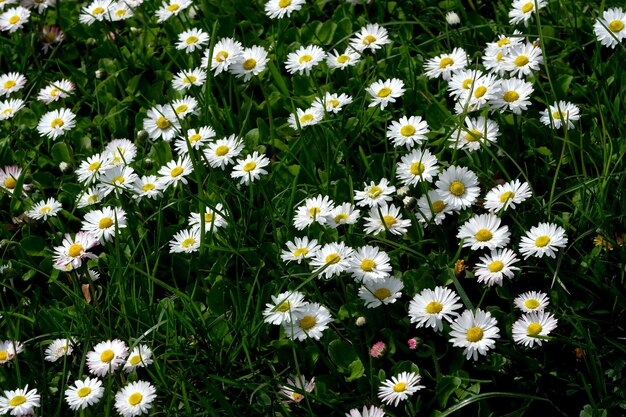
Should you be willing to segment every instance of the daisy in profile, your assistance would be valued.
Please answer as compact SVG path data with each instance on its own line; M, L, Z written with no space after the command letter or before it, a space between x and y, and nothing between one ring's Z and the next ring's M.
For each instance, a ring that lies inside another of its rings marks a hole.
M296 114L291 114L288 120L288 123L291 128L295 130L309 126L318 124L323 118L324 114L324 110L318 106L313 106L305 110L301 109L297 109Z
M352 103L352 97L346 94L339 95L336 93L331 93L333 94L327 92L323 98L316 98L312 104L312 108L317 108L323 111L330 113L337 113L342 110L345 105Z
M374 107L379 105L382 111L390 103L394 103L396 99L402 96L406 90L405 91L403 81L395 78L377 81L370 85L366 90L374 100L369 105L369 107Z
M528 27L528 23L533 13L545 7L547 4L546 0L517 0L513 0L512 8L509 12L510 24L513 25L523 22L526 27ZM537 5L535 5L535 1L536 1Z
M69 387L65 392L65 399L71 410L83 410L90 406L98 403L104 394L104 388L101 381L96 378L87 378L84 380L78 380L74 382L74 385Z
M521 269L513 265L519 261L516 255L510 248L492 250L489 255L480 257L480 262L476 264L476 268L474 273L479 283L484 283L489 286L497 285L502 286L504 278L512 279L516 271Z
M184 31L178 35L178 41L175 47L180 50L184 50L186 53L190 53L196 50L201 48L208 43L209 39L209 35L201 29L194 28Z
M201 241L200 240L200 229L196 228L182 230L176 233L173 238L169 243L170 247L170 253L191 253L199 251Z
M99 179L102 173L112 166L111 155L107 152L102 154L96 154L89 157L84 161L81 162L79 168L75 171L78 177L78 181L84 185L90 184L93 181Z
M61 246L54 247L54 252L53 259L55 262L54 267L57 269L68 271L78 268L82 265L83 259L87 258L92 259L97 259L96 255L87 251L99 244L97 238L90 233L81 231L76 233L75 237L73 238L68 234L65 235Z
M342 225L347 225L354 224L359 220L360 210L356 209L353 204L349 203L344 203L333 208L331 212L327 216L326 225L331 228L336 228Z
M385 404L397 406L400 402L405 400L416 392L426 387L418 384L421 380L421 376L414 372L403 372L384 381L383 381L378 391L378 398L382 400Z
M357 33L354 36L350 41L350 46L360 53L368 49L373 53L377 50L383 47L383 45L390 44L391 40L389 39L387 30L375 22L374 24L368 24Z
M225 212L223 205L221 203L217 203L214 208L207 206L205 209L204 219L205 229L206 232L211 231L215 231L220 228L225 228L228 224L224 216ZM196 228L200 231L202 219L199 213L191 212L188 221L190 228Z
M556 251L561 248L565 247L568 241L564 229L555 224L549 223L539 223L538 226L533 226L520 241L519 250L526 260L530 255L540 258L545 255L552 258L556 258Z
M49 7L54 7L56 4L56 0L24 0L21 5L30 9L35 9L40 15Z
M174 112L177 118L181 119L191 114L196 114L196 110L198 103L196 99L188 95L180 99L175 100L169 104Z
M399 209L392 204L373 207L371 209L368 217L366 217L365 232L368 234L377 234L386 230L395 235L403 235L407 233L407 229L411 224L410 219L403 219Z
M492 188L487 194L485 198L484 207L492 212L498 212L502 210L515 209L516 205L520 204L533 195L527 182L522 183L517 179Z
M62 80L56 81L41 89L38 94L37 99L45 104L49 104L58 100L69 97L72 93L74 89L74 84L70 81L66 79L60 79Z
M346 412L345 417L385 417L384 410L372 405L368 408L367 406L363 406L362 412L356 408L352 409L347 413Z
M445 287L436 286L434 290L429 289L425 289L420 293L415 295L409 305L408 315L411 323L416 323L416 328L427 327L431 327L439 331L443 331L443 320L450 322L454 321L454 317L458 316L457 310L462 307L459 296L453 291Z
M272 303L267 303L264 312L263 310L264 322L275 325L280 325L291 322L293 315L297 312L302 310L308 303L302 293L295 291L287 291L275 296L271 296Z
M428 78L434 79L441 76L445 81L449 80L454 72L465 69L467 65L467 53L461 48L456 48L449 54L442 54L436 57L429 59L424 65L426 71L425 74Z
M56 216L58 212L62 210L62 205L56 199L51 197L46 200L41 201L37 203L26 213L29 218L37 220L42 220L46 221L48 217Z
M123 370L124 372L129 373L134 371L138 368L142 367L146 367L153 363L152 356L152 352L148 346L144 344L141 344L133 348L124 365Z
M290 322L283 322L283 327L288 338L292 340L304 340L308 338L319 340L322 336L323 331L327 329L333 320L331 315L327 308L317 303L308 303L299 310L293 312Z
M82 230L90 233L98 239L102 243L109 241L112 241L115 235L120 233L120 229L126 228L126 212L121 208L116 207L112 208L108 206L100 210L94 210L85 214L85 218L82 224Z
M464 149L471 151L479 150L483 145L490 146L491 142L495 143L500 135L499 126L493 121L482 116L475 119L467 117L465 120L465 126L457 128L451 135L449 139L451 148Z
M24 107L24 101L20 99L8 99L0 103L0 120L6 120L11 118L20 110Z
M528 100L534 89L531 83L515 78L506 80L502 80L500 84L500 88L497 95L488 103L496 109L509 110L518 115L527 110L527 106L532 103Z
M549 106L547 110L542 111L540 121L546 125L549 126L553 125L555 129L559 129L566 124L568 129L573 129L574 127L573 121L578 121L580 118L580 109L572 103L563 101L559 101Z
M4 74L0 76L0 96L10 96L11 94L20 90L26 85L27 80L25 76L20 73L14 72L10 73Z
M203 148L208 143L210 139L214 138L216 134L213 128L209 126L204 126L197 129L189 129L185 137L179 137L175 143L175 147L178 154L184 155L188 153L191 149L196 150Z
M172 160L166 163L166 165L160 168L158 173L160 175L159 180L164 186L166 190L171 186L175 186L180 182L187 185L188 181L185 177L193 172L193 166L189 157L190 156L182 156L176 160Z
M223 170L229 165L234 163L234 159L239 156L244 146L241 140L234 134L230 136L216 141L210 144L204 152L204 155L209 164L213 168L220 168Z
M55 139L74 128L76 124L75 120L76 116L71 110L64 108L51 111L43 115L38 124L37 128L40 135L50 137L48 138Z
M222 72L228 71L232 64L241 60L243 48L240 42L237 41L232 38L221 38L214 46L212 57L209 58L210 50L206 50L202 62L202 68L209 68L209 61L211 62L210 67L216 77Z
M392 268L390 264L390 259L387 253L374 246L367 245L354 251L349 260L349 270L356 282L363 282L366 284L381 282L390 275Z
M13 359L16 355L23 352L24 348L20 341L16 341L7 340L3 341L0 341L0 365L2 365Z
M401 280L390 276L388 276L379 281L366 283L359 289L358 295L364 302L366 308L375 308L380 306L383 304L388 305L396 302L397 299L401 297L404 286Z
M182 11L188 8L192 4L192 0L166 0L162 2L162 6L156 11L157 23L161 23L173 16L178 14Z
M357 64L360 60L360 55L349 48L341 54L335 50L327 55L326 60L327 66L331 69L344 69Z
M206 73L201 67L193 69L182 71L175 75L172 81L172 87L178 91L182 91L192 87L193 86L202 86L206 79Z
M309 393L313 391L315 387L315 377L312 377L310 381L307 382L305 375L300 375L295 377L288 379L286 385L280 387L280 393L287 398L286 403L297 403L301 402L304 398L305 393Z
M463 247L469 247L473 250L485 248L492 249L500 248L506 246L510 240L510 233L506 225L500 227L501 219L492 213L475 215L463 224L459 229L456 237L463 240Z
M101 202L105 195L101 188L97 187L92 187L87 189L83 192L78 195L76 199L77 205L78 208L82 208L90 206Z
M339 275L350 268L350 262L354 251L353 248L347 246L342 242L334 242L325 245L318 250L315 256L311 260L311 266L315 268L312 272L315 274L319 272L319 277L323 276L328 280L334 276Z
M8 9L8 10L0 15L0 31L6 31L9 33L13 33L24 26L28 21L31 13L30 10L20 6Z
M521 79L525 76L532 75L532 71L537 71L543 63L543 58L541 48L531 43L526 43L510 48L505 59L505 66L511 76L516 76Z
M451 325L452 330L450 333L451 339L448 341L454 345L452 346L464 348L466 359L478 360L478 354L486 355L489 350L495 348L495 339L500 337L496 319L488 312L478 309L475 313L470 310L465 310Z
M549 304L550 300L546 293L535 291L530 291L522 294L514 299L514 305L525 313L527 313L543 311Z
M113 4L111 0L95 0L87 6L82 8L82 12L79 17L79 22L83 24L90 25L97 21L104 21L109 16L110 10Z
M40 33L41 42L43 43L42 49L44 54L46 54L53 48L55 44L60 44L64 39L64 32L57 27L53 26L44 26Z
M541 339L534 336L547 336L556 328L558 322L553 315L544 311L526 313L512 325L512 332L513 340L517 343L531 348L535 343L540 346L545 339Z
M266 156L262 155L255 151L252 155L248 155L244 158L237 160L231 173L231 178L239 179L241 185L247 185L259 179L261 175L267 175L268 171L263 168L269 165L270 161Z
M124 342L118 339L114 339L101 342L95 345L92 351L88 352L86 362L90 373L97 376L103 377L110 373L114 373L124 362L128 354L128 347Z
M321 247L316 239L309 240L307 236L301 238L297 237L292 241L285 242L288 250L283 250L281 254L281 259L287 263L295 260L299 265L302 260L314 258Z
M115 394L115 408L119 414L125 417L132 417L148 413L153 404L152 404L156 398L156 389L150 383L140 380L139 381L131 382Z
M395 147L400 147L405 146L408 150L420 144L427 140L426 134L429 133L428 123L419 116L412 116L408 117L404 116L396 121L392 122L387 131L387 139L389 139Z
M476 200L480 192L478 185L478 178L474 172L465 167L451 166L440 174L439 178L435 185L444 202L450 205L452 209L458 210L466 208L472 205Z
M437 189L433 190L429 190L427 194L420 197L417 203L417 220L426 227L432 222L436 225L440 225L447 214L454 212L450 205L445 202Z
M136 180L133 184L133 198L140 202L143 197L154 199L156 199L161 196L165 186L156 176L152 175L145 175Z
M305 4L306 0L270 0L265 3L265 12L269 18L274 19L279 19L285 17L290 17L292 12L300 10L303 4Z
M266 67L269 60L267 51L262 46L254 46L250 48L246 48L242 50L240 58L229 67L229 71L239 78L243 77L243 81L246 82L250 80L254 76L258 75L265 70Z
M357 205L363 207L375 207L381 205L386 205L387 203L392 201L392 194L396 191L396 187L392 185L389 185L389 180L383 177L377 185L374 181L371 181L369 185L365 182L365 187L363 191L355 191L354 201L357 201Z
M326 54L321 47L314 45L309 45L307 46L302 46L296 51L288 54L285 66L287 70L291 75L296 73L310 75L310 70L326 58Z
M46 347L44 360L51 362L55 362L62 358L66 356L70 356L73 351L74 341L69 339L55 339Z
M626 36L626 13L620 8L611 8L603 12L602 18L597 18L594 24L594 32L597 38L601 43L603 45L614 49L616 45L620 43Z
M174 111L168 106L156 105L156 106L147 111L147 117L143 119L143 127L148 133L150 138L154 140L161 138L167 142L171 141L174 137L178 135L180 131L180 124Z
M304 202L304 204L297 208L296 214L293 221L294 225L299 231L316 222L321 225L326 225L327 217L331 212L334 207L334 204L328 196L319 195L313 198L307 198Z
M33 413L33 409L40 406L40 395L38 394L36 389L28 390L28 384L22 389L10 390L6 390L0 398L0 414L10 414L14 416L25 416Z
M99 188L103 193L105 195L109 195L112 191L117 195L121 194L122 192L132 190L134 183L138 177L133 168L123 165L117 165L107 170L101 175Z
M402 157L400 162L397 164L396 175L398 179L403 185L410 186L414 186L420 182L432 182L434 177L438 171L438 162L435 156L431 154L428 149L421 150L419 149L413 149L411 153Z

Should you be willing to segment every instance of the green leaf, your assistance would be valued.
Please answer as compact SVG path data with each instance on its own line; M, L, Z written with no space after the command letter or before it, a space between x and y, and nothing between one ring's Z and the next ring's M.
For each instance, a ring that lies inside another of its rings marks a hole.
M348 368L349 372L349 377L348 375L345 379L349 382L359 378L364 375L364 370L365 370L362 362L359 358L350 364Z
M462 381L460 378L453 376L443 376L438 379L435 390L435 396L440 407L445 408L447 404L448 400L450 396L456 389L460 387Z
M570 75L560 75L557 79L555 86L556 97L566 98L569 88L574 77Z
M20 245L28 255L33 256L43 256L47 243L42 237L36 236L28 236L21 240Z
M70 148L66 144L62 142L57 142L59 143L54 144L51 151L52 156L55 163L65 162L69 163L72 160Z
M356 366L352 363L359 360L354 347L350 344L342 340L333 340L328 347L328 352L331 359L337 366L340 372L344 373L348 373L352 376L351 366Z

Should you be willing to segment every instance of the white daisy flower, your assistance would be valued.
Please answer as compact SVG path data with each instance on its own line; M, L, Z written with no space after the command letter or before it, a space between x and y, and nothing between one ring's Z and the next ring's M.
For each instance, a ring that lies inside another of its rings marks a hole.
M7 6L17 3L17 0L0 0L0 10Z
M131 164L134 160L137 154L137 147L128 139L123 138L121 139L115 139L108 143L104 150L104 154L109 156L111 160L110 163L113 166L122 164L127 165Z
M271 296L272 303L267 303L264 312L263 310L264 322L275 325L280 325L291 322L295 312L301 311L308 303L302 293L295 291L289 291L281 293L277 296Z
M186 155L181 157L176 160L172 160L166 163L166 165L160 168L158 172L160 176L159 180L164 186L166 190L170 186L175 186L180 182L187 185L188 181L185 177L193 172L193 166L189 157Z
M366 308L375 308L380 306L383 304L388 305L396 302L397 299L401 297L404 286L401 280L390 276L388 276L379 281L373 282L368 282L359 288L358 296L364 301Z
M486 107L490 100L495 100L499 91L500 81L494 74L487 74L489 75L484 75L474 81L468 90L461 93L455 105L455 110L456 114L461 114L480 110Z
M102 201L105 195L101 188L95 187L91 187L86 190L78 195L76 199L77 205L78 208L82 208L96 204Z
M153 363L152 356L152 352L148 346L144 344L141 344L133 348L124 365L123 370L124 372L129 373L134 371L140 367L146 367Z
M504 247L510 242L510 233L506 225L500 227L501 219L492 213L475 215L463 224L459 229L456 237L463 240L463 247L471 247L472 251L484 248L493 249Z
M6 120L11 118L20 110L24 107L24 101L20 99L8 99L0 103L0 120Z
M2 365L13 359L17 354L22 353L24 349L22 344L18 341L5 340L0 342L0 365Z
M534 336L548 336L557 326L558 320L550 313L542 311L525 314L512 325L512 335L515 342L524 346L532 347L535 343L541 347L543 340Z
M312 377L310 381L306 382L306 378L303 374L295 377L287 379L287 384L280 387L280 393L287 398L286 403L297 403L301 402L304 398L304 393L309 393L313 391L315 387L315 377Z
M56 216L58 212L62 210L62 205L54 198L49 198L46 200L44 200L37 203L26 213L29 218L37 220L42 220L46 221L48 217Z
M291 114L288 120L289 126L295 130L298 130L298 123L301 129L305 127L318 124L322 119L324 115L324 111L320 107L313 106L306 110L298 109L296 114Z
M186 137L179 137L175 143L175 147L178 154L183 155L187 154L192 149L197 150L203 148L210 139L214 138L216 134L213 128L209 126L204 126L197 129L191 129L187 130Z
M10 96L11 94L20 90L26 85L27 81L26 77L20 73L12 72L0 76L0 96Z
M290 17L292 12L300 10L303 4L305 4L306 0L270 0L265 3L265 12L269 18L274 19L279 19L285 17Z
M108 206L100 210L94 210L85 214L85 218L82 224L82 230L91 233L102 243L108 241L112 241L116 234L120 233L122 228L126 228L126 212L121 208L116 207L112 208Z
M93 350L87 353L87 357L86 362L90 373L97 376L103 377L110 373L114 373L124 362L128 354L128 347L124 342L118 339L114 339L101 342L94 346Z
M97 245L99 240L90 233L84 232L77 232L74 239L69 234L65 234L63 241L61 246L54 247L54 251L53 260L55 261L54 268L62 270L68 271L81 267L83 258L95 259L97 256L87 251Z
M228 225L227 221L223 215L226 213L222 204L217 202L214 209L208 206L205 209L204 219L205 227L205 232L213 231L217 231L217 229L226 227ZM202 221L200 213L191 212L188 221L190 229L196 228L200 230Z
M438 169L438 162L436 157L430 153L428 149L421 150L419 149L414 149L408 154L403 156L397 165L396 176L403 185L410 186L414 186L420 182L433 182L433 176L437 175Z
M342 110L345 105L352 103L353 100L351 96L344 94L339 95L336 93L331 94L327 92L323 98L316 98L312 104L312 108L316 108L329 113L337 113Z
M43 115L38 124L37 128L40 135L50 137L48 138L55 139L74 128L76 124L75 120L76 116L71 110L64 108L51 111Z
M319 340L322 336L323 332L333 320L327 308L317 303L307 303L300 310L293 312L290 322L283 322L283 327L288 338L292 340L304 340L308 338Z
M495 339L500 337L496 319L488 312L478 309L475 313L470 310L465 310L455 321L451 323L450 342L456 347L464 348L466 359L478 360L478 354L486 355L489 350L495 348Z
M96 378L87 378L84 380L76 380L73 386L70 386L65 392L65 399L71 410L83 410L90 406L98 403L104 394L104 388L101 381Z
M124 0L120 0L122 1L118 1L111 6L108 17L109 17L111 21L121 21L126 20L134 16L133 10L130 6L126 4Z
M448 90L451 97L455 100L459 98L465 93L469 94L475 81L479 79L484 75L482 71L475 69L461 69L463 70L458 70L452 73L451 77L448 82Z
M206 50L202 62L202 68L209 68L209 61L211 61L211 70L213 70L215 76L219 75L222 72L227 71L232 64L241 60L243 48L240 42L237 41L232 38L221 38L215 45L213 51L213 57L209 57L210 50Z
M565 247L568 241L564 229L557 225L552 223L539 223L538 226L533 226L520 241L519 250L526 260L531 256L540 258L545 255L552 258L556 258L556 251L560 248Z
M440 225L447 214L454 212L454 209L444 201L439 191L435 189L436 190L430 190L418 200L417 216L418 221L426 227L432 222L436 225Z
M140 380L139 381L131 382L115 394L115 408L119 414L125 417L131 417L143 414L147 414L152 407L153 403L156 398L156 389L150 383Z
M362 191L355 191L355 195L354 200L357 201L357 205L363 207L369 206L370 207L375 207L381 205L386 205L387 203L392 201L392 194L396 191L396 187L392 185L389 185L389 181L383 177L377 185L374 181L370 181L370 185L365 184L365 189Z
M512 8L509 12L510 24L513 25L523 22L526 27L528 27L528 23L533 13L537 10L544 8L547 4L546 0L514 0L512 4ZM534 5L536 1L537 5Z
M400 147L405 146L408 150L420 144L427 140L426 134L430 132L427 122L419 116L412 116L408 117L404 116L396 121L392 122L387 131L387 139L389 139L395 147Z
M526 107L532 103L529 100L530 96L534 90L532 83L515 78L501 81L500 84L500 88L497 95L488 103L495 109L509 110L516 114L520 114L528 108Z
M386 205L372 207L369 214L369 217L366 217L365 232L368 234L377 234L383 231L387 230L394 235L403 235L407 233L407 228L411 226L411 222L410 219L403 219L399 209L392 204Z
M124 191L133 189L134 182L137 180L138 176L131 167L122 165L117 165L105 171L100 177L100 182L99 186L104 195L109 195L113 190L117 196Z
M451 11L447 13L446 12L445 19L448 25L453 26L460 24L461 20L457 13L453 11Z
M180 124L174 111L168 106L156 105L156 106L147 111L147 117L143 119L143 127L148 133L150 138L154 140L161 138L166 142L170 142L175 136L179 134L180 128Z
M392 103L396 101L396 99L402 96L405 91L403 81L395 78L377 81L370 85L366 90L373 98L373 100L369 105L369 107L373 107L380 105L381 110L384 110L388 103Z
M359 31L350 41L350 46L360 53L369 48L372 53L379 49L384 45L392 43L388 36L388 31L377 23L372 24L368 24Z
M21 176L22 176L23 170L19 167L13 165L9 166L6 166L0 170L0 188L1 188L12 194ZM26 191L30 189L30 185L23 184L23 191Z
M367 245L355 250L349 260L349 270L356 282L362 282L366 284L372 284L383 280L390 275L392 268L390 264L390 259L386 252L382 251L377 247Z
M309 45L307 46L302 46L296 51L288 54L285 66L287 70L291 75L296 73L310 75L311 69L325 59L326 55L321 47L314 45Z
M242 50L240 58L229 67L229 71L239 78L243 77L243 81L246 82L250 80L254 76L258 75L265 70L268 62L269 62L268 53L262 46L254 46L250 48L246 48Z
M524 42L524 38L522 32L518 30L514 30L512 35L500 34L498 36L498 41L488 43L487 46L488 49L494 49L499 51L506 52L511 48L521 44Z
M267 175L268 171L263 168L269 165L270 161L266 156L262 155L255 151L252 155L248 155L244 158L237 160L231 173L231 178L235 179L239 178L240 184L247 185L259 179L261 175Z
M474 119L469 117L465 118L465 127L458 127L451 135L449 139L451 148L461 149L465 149L469 151L481 150L481 146L490 146L491 142L495 143L500 135L499 127L493 120L487 119L483 116Z
M384 410L372 405L368 408L367 406L363 406L361 413L358 409L352 409L347 413L346 413L345 417L385 417Z
M0 398L0 414L10 414L14 416L25 416L33 413L33 409L40 406L40 395L38 394L36 389L28 390L28 384L22 389L10 390L6 390Z
M557 129L566 124L568 129L573 129L574 127L573 121L578 121L580 118L580 109L572 103L563 101L553 103L555 105L550 105L547 110L542 111L540 121L548 126L552 125Z
M302 206L298 207L293 222L296 229L301 230L315 222L321 225L326 225L327 217L331 212L334 207L334 204L328 196L319 195L313 198L307 198Z
M184 31L178 35L178 42L175 47L180 50L185 50L186 53L190 53L196 50L201 48L208 43L209 39L209 35L201 29L193 28Z
M82 12L79 17L79 22L83 24L90 25L97 21L102 21L106 19L109 15L110 9L113 5L111 0L95 0L87 6L82 8Z
M510 48L505 59L505 68L509 71L511 76L516 76L519 78L530 75L535 71L539 70L539 66L543 64L543 58L541 48L531 43L526 43Z
M314 274L320 272L319 277L323 276L327 279L329 279L336 275L339 275L350 268L350 263L354 250L350 247L346 246L343 242L334 242L325 245L318 250L315 256L311 260L311 266L315 268L313 271Z
M527 182L521 183L518 179L495 187L488 192L485 198L484 207L492 212L500 212L501 210L514 209L516 205L523 202L533 195Z
M23 27L23 25L27 23L31 14L30 10L20 6L8 9L8 10L0 15L0 31L8 31L8 33L13 33L19 29Z
M626 13L620 8L611 8L603 12L602 18L597 18L594 24L594 32L597 38L601 43L603 45L614 49L626 36Z
M200 240L200 229L196 228L191 228L182 230L176 233L173 238L169 243L170 247L170 253L190 253L197 252L199 249L201 241Z
M512 265L520 261L513 250L506 248L492 250L489 255L480 257L480 262L476 264L476 268L474 273L479 283L484 283L489 286L497 285L502 286L504 278L512 279L516 271L520 270L520 268Z
M416 392L426 387L422 385L418 385L421 379L420 375L414 372L403 372L395 376L382 382L378 392L378 398L382 400L385 404L397 406L400 402L405 400Z
M244 146L242 141L233 134L226 138L220 139L208 146L204 151L204 155L209 164L213 168L220 168L223 170L229 165L234 163L234 159L239 156Z
M181 99L177 99L170 103L170 106L174 112L177 118L182 119L191 114L196 114L196 110L198 103L196 99L190 96L186 96Z
M166 0L162 2L162 6L156 11L157 23L161 23L173 16L178 14L192 5L192 0Z
M162 191L166 188L165 184L160 181L156 176L152 175L145 175L136 180L133 184L133 197L139 202L144 197L155 199L162 195Z
M440 76L447 81L451 78L453 72L464 69L467 65L467 53L461 48L455 48L450 54L442 54L436 57L430 59L423 65L426 71L425 74L428 78L434 79Z
M111 154L106 152L102 154L96 154L88 157L86 161L82 161L79 167L76 171L78 177L78 181L83 185L90 184L91 182L100 178L101 174L112 166Z
M68 339L55 339L48 345L44 353L45 355L44 360L51 362L55 362L64 357L72 354L75 341Z
M506 57L507 51L497 48L490 48L488 47L485 51L482 57L482 61L485 68L487 70L491 73L501 76L506 73L506 67L504 58Z
M514 305L525 313L537 312L542 311L549 305L550 298L545 293L536 291L530 291L522 294L514 299Z
M327 216L326 225L331 228L336 228L342 225L354 224L359 220L360 210L356 209L351 203L345 203L335 207Z
M74 89L74 85L71 81L64 79L60 79L62 80L56 81L41 89L38 94L37 99L43 103L48 104L70 96Z
M443 331L443 320L450 322L454 321L454 317L458 316L457 310L463 306L459 303L460 299L455 292L445 287L436 286L434 290L429 289L425 289L420 293L415 295L409 305L408 315L411 323L416 323L416 328L427 327L431 327L439 331Z
M296 236L293 241L286 242L287 250L283 250L281 254L281 259L287 263L295 260L299 265L302 260L315 257L320 247L316 239L309 240L307 236L300 238Z
M480 192L478 185L478 178L474 172L465 167L451 166L441 173L435 185L444 202L452 207L451 209L457 210L469 207L477 198Z
M183 71L176 74L172 81L172 86L175 90L180 91L190 88L193 86L202 86L206 79L206 72L201 68L192 69Z
M360 55L349 48L341 54L335 50L327 55L326 60L327 66L331 69L344 69L348 67L356 65L360 60Z

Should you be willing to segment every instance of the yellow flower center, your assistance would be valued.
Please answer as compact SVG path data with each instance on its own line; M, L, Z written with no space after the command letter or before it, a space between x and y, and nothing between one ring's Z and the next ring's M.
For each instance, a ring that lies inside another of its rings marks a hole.
M98 196L97 194L93 194L87 198L87 201L92 204L97 202L99 197Z
M77 393L78 397L83 398L89 395L92 391L90 387L83 387L78 390L77 389Z
M183 248L188 248L196 243L196 241L194 238L190 237L183 240L182 245Z
M305 256L309 253L309 250L308 249L303 247L304 248L297 248L293 253L294 257L298 257Z
M199 134L194 134L189 137L189 141L190 143L194 143L200 140L201 139L201 135Z
M505 203L507 200L512 199L516 196L515 195L512 191L506 191L508 192L504 192L500 197L500 201L501 203Z
M608 28L613 32L619 32L623 30L624 28L624 23L620 20L613 20L608 24Z
M114 178L113 178L112 182L117 185L122 184L125 182L125 178L122 176L118 176Z
M9 80L4 83L4 88L7 89L14 87L16 85L16 81L13 80ZM11 22L14 23L16 22Z
M189 45L191 45L197 43L199 41L198 37L194 36L190 36L186 39L186 43Z
M142 186L142 191L147 192L155 189L155 185L151 183L147 183Z
M2 114L7 115L9 116L13 114L13 109L11 108L5 108L7 109L3 110Z
M249 71L255 68L257 63L255 59L251 58L247 59L246 59L242 65L245 70Z
M309 208L310 218L315 218L320 211L321 211L320 208L316 207Z
M393 387L394 392L396 392L398 393L406 391L406 383L404 382L398 382L400 383L396 383Z
M248 161L243 167L243 171L245 172L249 172L253 170L257 167L257 164L253 161Z
M376 264L373 260L369 259L364 259L361 263L361 268L363 271L370 272L374 270L375 267L376 269Z
M411 174L416 176L419 175L423 174L426 168L424 164L420 162L415 162L411 164L410 169Z
M105 229L110 227L114 224L113 220L109 217L105 217L100 220L98 225L99 229Z
M49 206L45 206L40 209L40 213L45 214L50 213L52 210L53 209Z
M537 247L543 247L547 246L550 242L551 240L549 236L544 235L539 237L535 240L535 243Z
M307 315L300 319L298 324L301 329L306 330L304 331L309 330L315 326L317 322L315 318L315 317Z
M290 308L290 302L288 301L284 301L276 307L276 311L283 312L283 313L289 310Z
M94 162L88 166L88 170L93 171L94 171L98 170L101 165L101 163L99 162Z
M406 125L402 127L400 131L401 135L402 135L406 137L412 136L416 131L413 125Z
M183 83L190 84L192 84L197 81L197 77L193 75L189 75L183 78Z
M308 54L304 55L299 58L299 62L300 64L304 63L309 62L312 60L312 56Z
M446 207L446 203L445 202L441 200L436 200L438 201L432 202L432 212L436 214L441 212Z
M6 350L1 350L0 353L0 362L5 362L7 359L8 355Z
M506 102L510 103L515 101L519 99L520 96L519 95L516 91L512 90L505 92L504 96L503 94L503 98Z
M75 257L80 256L83 251L84 251L84 247L82 245L75 243L71 245L68 250L68 255L71 257Z
M120 9L118 10L117 10L115 14L119 17L121 17L125 15L126 15L127 11L126 9Z
M463 183L459 181L454 181L450 184L449 189L449 191L454 195L458 197L463 195L465 192L465 187Z
M314 116L311 114L305 114L299 118L301 124L304 123L310 122L310 121L314 120Z
M97 7L93 9L92 14L94 15L98 15L104 13L105 9L101 7Z
M467 142L474 142L482 138L482 136L483 136L481 132L475 129L471 129L465 136L465 138Z
M521 10L523 13L527 13L534 9L534 5L532 2L528 2L522 6Z
M506 45L510 44L510 39L508 38L502 38L504 39L500 39L497 43L498 47L502 47Z
M170 174L173 177L177 177L181 175L183 173L184 169L180 166L176 166L175 168L171 169Z
M383 87L382 90L381 88L377 94L378 97L383 98L389 96L392 92L392 90L391 89L387 87Z
M481 242L485 242L491 240L493 237L492 233L487 229L482 229L478 230L475 235L476 240Z
M228 52L223 50L216 54L215 60L219 63L220 63L226 60L229 56Z
M562 112L555 111L552 115L554 119L555 119L559 120L563 118L563 116L564 116Z
M542 325L536 322L534 322L529 325L528 324L527 333L529 335L535 335L539 334L542 330Z
M343 64L350 60L350 57L347 55L341 55L337 57L337 62L341 64Z
M473 79L469 78L463 81L462 86L463 89L469 89L470 87L473 83Z
M134 366L135 366L141 362L141 356L139 355L135 355L129 359L129 363Z
M348 215L344 213L341 213L334 217L335 224L336 223L338 224L341 223L342 221L346 221L348 219Z
M301 394L294 392L293 392L292 396L293 400L297 402L301 401L302 397L303 398L305 397Z
M14 179L12 178L6 178L4 181L4 186L8 189L13 189L16 187L17 183L18 182Z
M53 119L50 126L54 129L59 128L64 126L64 121L60 118L57 118Z
M164 116L160 116L157 120L156 122L157 126L161 129L166 129L170 127L170 123Z
M504 266L503 262L502 262L498 260L491 262L488 267L488 270L493 273L496 273L501 271L504 267Z
M330 107L333 107L334 108L339 106L339 101L336 99L332 99L327 102L332 106Z
M385 288L380 288L374 291L374 296L381 301L391 296L391 293L389 289Z
M525 301L524 304L526 308L532 310L537 308L540 306L540 302L538 300L534 299L529 299Z
M387 215L383 217L383 222L387 227L391 227L392 226L397 222L396 218L390 215Z
M138 392L136 392L129 396L128 401L128 403L132 406L134 406L142 402L143 398L142 394Z
M480 98L484 96L487 91L487 88L484 86L480 86L474 91L474 95L476 98Z
M175 112L178 114L180 114L188 110L188 105L184 104L183 104L179 106L175 109Z
M228 147L224 145L221 145L217 147L215 151L216 156L222 156L226 155L229 151L229 149Z
M440 302L434 301L430 301L427 305L425 309L428 314L437 314L441 312L443 308L443 306Z
M204 217L205 221L205 223L210 223L212 222L214 217L212 213L205 213Z
M9 401L9 405L13 407L16 407L23 404L27 401L27 398L26 397L21 395L18 395L14 397Z
M280 8L285 8L291 5L291 0L279 0L279 2L278 4Z
M529 63L529 59L525 56L524 55L520 55L514 60L514 64L518 67L522 67L528 64Z
M172 4L167 7L167 11L174 12L178 10L180 6L177 4Z
M339 254L335 253L326 256L325 261L328 264L334 264L338 263L341 259L341 257Z
M365 45L369 45L377 40L374 36L370 35L366 35L363 39L362 43Z
M114 350L108 349L106 350L105 350L101 353L100 358L102 362L108 363L112 361L115 355L113 351Z
M54 88L49 92L50 96L55 97L57 96L60 91L60 90L56 89L58 88Z
M503 54L501 51L496 54L496 60L498 61L502 61L503 59Z
M454 64L454 60L453 59L449 57L446 57L441 60L439 65L441 70L449 66Z
M466 336L467 341L472 342L476 342L480 341L483 337L483 330L479 327L472 327L467 331Z
M367 193L367 196L371 198L375 198L379 196L382 192L382 190L380 187L376 186L372 186Z

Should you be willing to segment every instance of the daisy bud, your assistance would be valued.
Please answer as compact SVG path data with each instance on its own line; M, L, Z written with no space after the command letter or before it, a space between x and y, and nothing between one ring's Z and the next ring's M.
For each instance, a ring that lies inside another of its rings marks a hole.
M403 202L405 209L409 210L413 210L416 206L417 205L417 201L414 197L408 196L406 196L403 200Z
M464 260L460 259L455 262L454 271L454 273L457 278L464 278L465 274L465 270L467 269L467 265L465 264Z
M139 130L137 134L137 140L141 142L142 142L146 141L149 137L149 135L147 131L142 129L143 130Z
M59 168L61 172L66 173L70 171L71 169L70 164L69 164L65 162L61 162L59 165Z
M153 160L149 158L145 158L143 161L142 167L143 169L148 170L152 169L152 168L154 164Z
M445 18L447 22L450 26L454 26L460 24L460 18L457 13L456 13L452 11L446 14Z
M381 341L379 341L372 346L370 350L370 356L374 358L377 358L383 355L385 351L386 347L385 343Z
M360 327L366 324L367 322L366 318L362 316L361 316L356 319L356 325Z
M95 76L97 79L101 79L105 77L106 77L106 71L103 69L99 69L95 71Z
M97 42L95 38L88 38L85 42L88 46L92 46L96 45Z
M410 350L414 350L417 348L418 344L418 338L415 337L408 340L407 343Z

